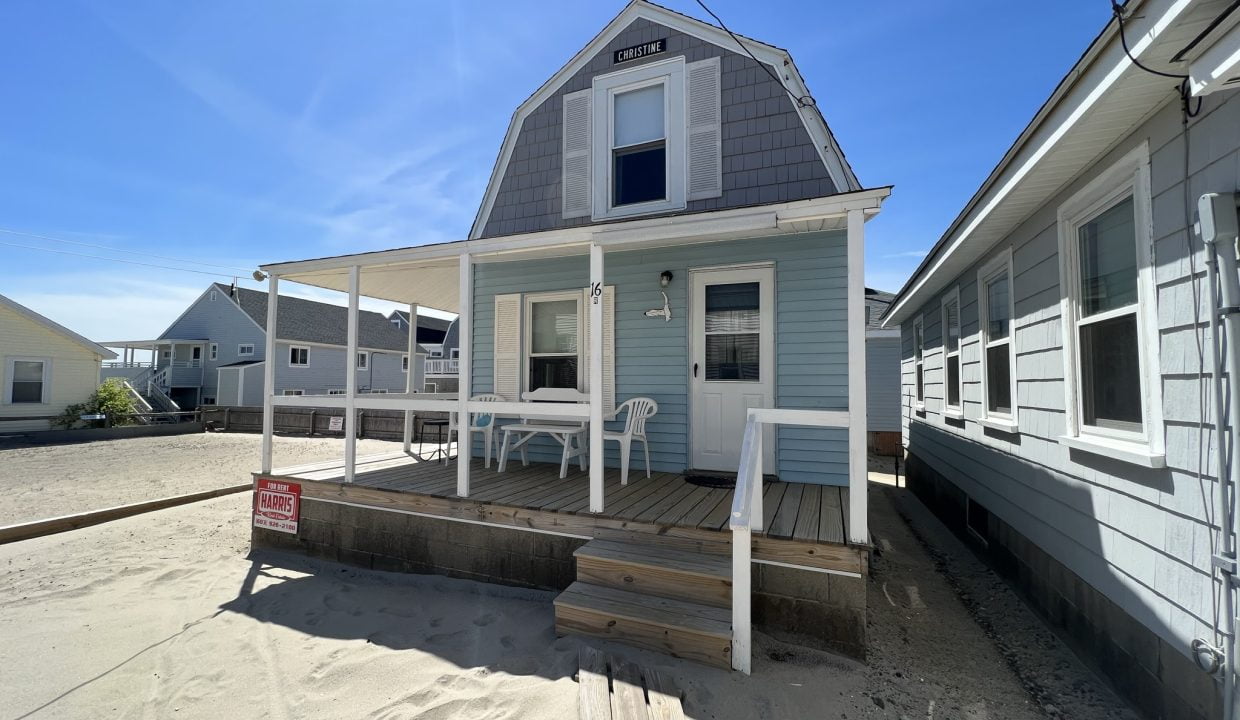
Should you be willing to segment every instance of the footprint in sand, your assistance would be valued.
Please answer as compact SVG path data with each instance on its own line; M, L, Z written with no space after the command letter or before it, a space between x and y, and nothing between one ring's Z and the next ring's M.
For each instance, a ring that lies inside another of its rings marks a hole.
M437 628L441 626L445 618L439 617L437 618L432 618L429 622L429 626L432 628Z
M568 637L560 637L552 645L553 649L557 651L565 651L574 649L576 642L572 639Z
M516 645L515 641L513 637L505 635L500 638L500 643L502 647L509 650L513 649Z
M457 631L452 632L432 634L427 637L426 641L431 644L438 644L442 643L454 646L458 645L456 641L462 637L465 631Z
M475 626L484 627L491 624L496 621L496 616L490 613L486 614L476 618L472 621Z

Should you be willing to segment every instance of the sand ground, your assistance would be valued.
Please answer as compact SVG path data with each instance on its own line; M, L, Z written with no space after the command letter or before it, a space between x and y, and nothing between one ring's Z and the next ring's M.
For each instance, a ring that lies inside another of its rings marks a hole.
M189 435L125 439L61 445L19 447L0 445L0 526L48 518L245 483L260 466L261 436L256 434L202 433ZM276 467L333 459L343 457L343 441L337 438L275 437L272 457ZM358 454L394 452L401 448L400 443L366 439L358 441Z

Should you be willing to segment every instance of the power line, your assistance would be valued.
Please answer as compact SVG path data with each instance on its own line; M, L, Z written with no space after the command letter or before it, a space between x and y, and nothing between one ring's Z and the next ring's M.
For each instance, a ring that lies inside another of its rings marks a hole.
M782 87L792 100L800 107L816 107L816 101L811 95L798 96L773 72L767 64L762 62L752 53L747 45L734 33L729 29L719 16L714 13L702 0L696 0L699 6L717 22L720 28L724 30L751 59L767 72L769 76Z
M156 254L143 251L136 251L102 245L70 240L34 233L4 228L0 228L0 233L11 235L20 236L85 247L107 250L111 252L115 252L148 257L180 263L240 271L248 274L253 269L245 269L237 267L184 259Z
M30 250L108 261L173 271L192 273L217 277L235 278L237 275L174 267L108 257L42 247L17 244L0 241L0 245L5 246Z

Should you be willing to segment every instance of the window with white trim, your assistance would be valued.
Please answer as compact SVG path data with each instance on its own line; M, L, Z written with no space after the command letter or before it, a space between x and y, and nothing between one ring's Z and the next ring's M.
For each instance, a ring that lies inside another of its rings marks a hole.
M985 265L978 273L979 305L979 339L982 391L982 420L994 420L1011 427L1017 420L1015 400L1015 351L1012 336L1014 311L1012 257L1010 249L1004 251Z
M216 405L216 398L212 396L203 396L201 405Z
M941 320L944 362L944 403L945 413L958 415L961 411L961 390L962 386L961 375L960 344L961 334L959 288L954 288L943 296L941 309L942 315Z
M344 389L328 389L327 394L330 395L345 395L347 391Z
M406 355L402 355L401 367L403 372L408 372L409 368L409 355L405 354Z
M4 402L12 404L45 404L49 398L51 360L47 358L27 357L8 357L5 363L5 371L6 385L4 389Z
M913 330L915 385L915 408L921 410L924 406L924 326L923 317L919 315L914 319Z
M309 364L309 354L310 348L306 346L294 346L289 347L289 367L307 367Z
M368 368L369 353L366 351L359 351L357 355L356 369L360 370L364 370Z
M370 389L367 394L388 394L389 390L387 389Z
M218 359L218 343L210 343L209 348L209 360L214 361Z
M459 348L452 348L450 351L450 359L459 359Z
M254 344L250 344L239 344L237 354L240 356L250 356L254 355L255 348Z
M526 392L544 387L579 389L580 343L580 292L548 293L527 296L525 308L527 334L525 341Z
M594 78L593 86L594 203L593 218L598 219L685 208L685 63L680 57Z
M282 392L284 396L304 396L304 390L300 389L286 389Z
M1063 204L1059 210L1059 234L1065 370L1069 437L1101 440L1104 444L1132 445L1137 452L1157 456L1164 452L1158 357L1158 335L1155 314L1151 254L1152 229L1148 149L1142 144Z

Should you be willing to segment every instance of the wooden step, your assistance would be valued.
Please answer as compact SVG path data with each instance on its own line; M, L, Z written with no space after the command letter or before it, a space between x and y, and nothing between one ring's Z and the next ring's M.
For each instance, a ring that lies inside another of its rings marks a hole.
M575 550L577 579L587 583L655 596L705 604L721 608L730 608L732 597L731 566L730 558L719 555L692 552L650 544L638 544L595 539Z
M634 592L576 581L555 599L556 633L562 635L575 633L627 643L710 665L725 668L731 668L731 616L728 610L701 604L668 598L655 597Z
M607 655L583 644L579 653L579 720L685 720L680 692L667 675L648 667L639 667L630 661Z

